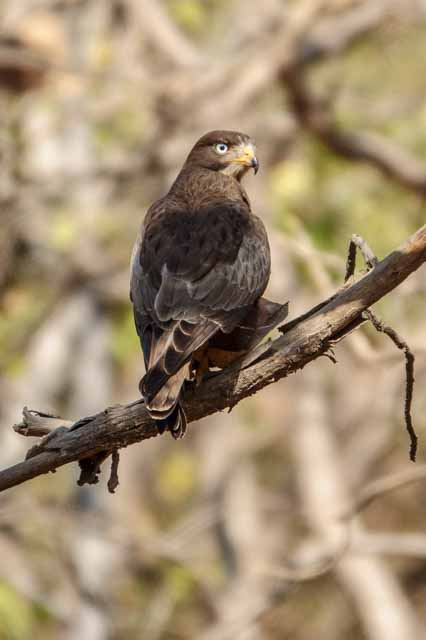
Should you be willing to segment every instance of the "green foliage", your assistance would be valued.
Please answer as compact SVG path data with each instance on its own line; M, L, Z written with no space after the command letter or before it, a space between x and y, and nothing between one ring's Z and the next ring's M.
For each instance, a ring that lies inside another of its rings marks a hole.
M146 119L144 111L141 107L139 100L133 102L129 99L121 104L109 117L97 122L96 127L96 142L101 152L110 150L116 147L123 150L123 146L134 147L135 141L141 139L143 136L146 124Z
M30 637L32 614L32 607L30 603L9 585L0 581L0 640L26 640Z
M384 255L413 231L418 224L419 204L418 200L401 188L385 181L375 169L361 165L354 165L338 159L318 143L305 141L301 148L291 157L277 166L271 176L271 190L277 226L287 233L295 232L300 224L306 229L316 245L320 248L344 255L352 232L369 239L378 255Z
M52 248L65 252L72 249L78 237L79 229L78 220L73 216L71 211L67 210L60 210L51 216L48 241Z
M184 602L192 595L194 588L194 577L188 569L180 565L175 565L168 568L167 573L167 579L173 599L178 603L180 602Z
M199 0L180 0L177 2L174 0L169 0L168 4L170 13L175 19L177 23L189 32L197 34L205 27L207 18L206 3Z
M45 291L36 286L19 285L9 291L3 300L3 304L0 310L0 371L4 368L9 375L17 375L21 373L24 359L24 354L19 347L25 345L29 336L29 332L37 327L50 303L50 299L45 297Z
M134 354L140 352L140 346L139 339L136 333L134 324L133 313L130 304L116 310L112 331L111 349L114 360L118 366L124 366Z
M162 460L157 475L157 486L158 492L162 499L168 503L170 507L177 506L182 506L190 497L194 488L196 479L196 463L194 458L186 449L171 449L168 453Z

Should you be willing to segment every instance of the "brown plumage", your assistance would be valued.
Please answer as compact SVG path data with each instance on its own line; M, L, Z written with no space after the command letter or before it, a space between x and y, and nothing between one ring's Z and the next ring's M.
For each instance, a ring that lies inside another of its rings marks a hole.
M222 366L218 353L224 350L235 356L241 351L236 337L235 348L229 342L238 326L265 322L265 308L256 304L266 287L270 272L270 252L264 225L251 211L249 200L240 180L249 169L258 167L254 144L247 135L231 131L214 131L205 135L196 143L168 194L152 205L146 215L132 257L131 296L137 330L140 337L146 369L140 388L148 410L157 421L160 430L169 429L174 437L181 437L185 433L186 419L179 402L184 381L193 375L194 369L207 363Z

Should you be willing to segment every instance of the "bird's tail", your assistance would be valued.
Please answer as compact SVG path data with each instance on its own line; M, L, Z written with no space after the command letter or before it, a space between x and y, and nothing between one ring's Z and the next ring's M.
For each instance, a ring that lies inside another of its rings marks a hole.
M166 418L160 419L155 419L157 427L160 433L164 433L164 431L169 430L174 439L181 439L185 434L187 426L187 421L185 413L178 401L171 414L169 414Z
M154 397L150 396L147 392L145 381L146 375L140 382L140 390L145 401L145 405L151 417L155 420L160 433L169 430L174 438L178 439L184 436L186 430L187 422L184 411L179 402L181 391L186 377L189 377L189 367L187 364L177 372L173 376L169 377Z
M152 417L157 421L158 428L163 431L169 428L174 438L181 438L185 433L187 421L183 410L179 403L179 399L185 379L190 379L190 362L192 354L218 330L218 325L210 320L205 320L197 324L184 321L176 322L171 330L160 335L153 335L148 361L147 371L140 383L139 387L147 409Z

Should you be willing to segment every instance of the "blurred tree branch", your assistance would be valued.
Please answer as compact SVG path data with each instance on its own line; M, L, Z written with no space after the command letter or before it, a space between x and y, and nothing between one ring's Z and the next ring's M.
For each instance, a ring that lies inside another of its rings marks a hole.
M331 100L318 98L310 90L299 65L283 71L282 78L290 97L290 103L296 117L300 124L334 153L350 161L363 162L374 167L398 184L415 192L422 196L426 196L426 170L422 163L405 150L394 143L376 134L364 132L354 132L344 131L336 122L333 113Z
M426 225L421 228L401 246L375 265L373 269L354 283L347 283L330 298L299 318L288 323L281 328L283 335L275 340L260 347L248 358L244 358L239 364L210 377L198 388L190 387L185 395L184 403L189 422L193 421L234 406L241 400L255 393L264 387L302 368L308 363L323 355L327 355L331 347L363 322L362 313L396 287L426 262ZM98 414L80 419L67 428L69 420L51 432L48 426L52 419L58 426L58 419L35 412L28 412L24 416L24 424L14 428L21 433L35 434L31 424L33 413L39 434L44 427L50 431L43 440L29 451L26 460L0 472L0 491L4 490L73 461L82 461L90 459L94 472L91 482L96 481L100 465L110 452L129 445L159 435L155 424L148 416L141 400L126 406L111 406Z

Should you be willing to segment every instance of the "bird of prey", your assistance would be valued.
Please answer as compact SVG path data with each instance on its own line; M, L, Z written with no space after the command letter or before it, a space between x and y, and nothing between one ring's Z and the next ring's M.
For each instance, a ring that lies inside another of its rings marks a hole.
M240 347L229 345L234 335L237 342L241 337L234 332L249 316L256 326L264 320L263 307L257 305L268 283L270 272L270 249L263 221L252 213L249 199L240 181L250 168L258 170L255 145L248 135L232 131L212 131L201 137L192 149L168 193L149 208L133 251L131 274L131 293L136 327L140 338L146 370L139 386L147 409L161 432L168 429L175 438L183 437L186 427L186 417L179 402L184 382L211 365L225 366L214 359L214 353L222 348L230 352L238 352Z

